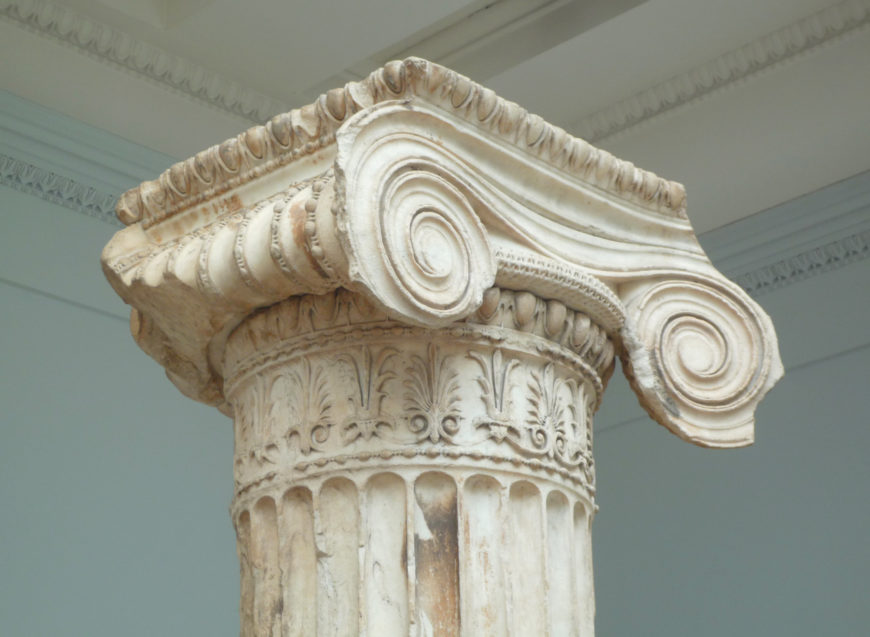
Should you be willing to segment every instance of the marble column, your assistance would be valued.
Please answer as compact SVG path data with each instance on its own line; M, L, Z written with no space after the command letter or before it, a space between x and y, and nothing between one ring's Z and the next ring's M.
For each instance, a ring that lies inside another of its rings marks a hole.
M452 71L420 59L397 62L180 163L121 197L117 212L126 225L103 250L104 271L117 292L132 306L132 334L183 393L233 416L235 432L233 518L241 567L241 635L541 635L586 637L595 633L590 524L596 508L591 423L617 356L641 403L653 419L688 441L713 448L751 444L754 407L782 374L773 326L757 305L710 264L687 221L684 189L588 145Z

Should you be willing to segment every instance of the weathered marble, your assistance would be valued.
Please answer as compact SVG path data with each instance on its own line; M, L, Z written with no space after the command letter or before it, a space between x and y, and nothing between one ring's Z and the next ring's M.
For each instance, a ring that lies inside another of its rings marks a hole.
M122 196L117 214L128 225L103 251L104 271L117 292L131 305L133 336L187 396L214 405L235 419L235 496L232 507L242 567L242 635L593 635L594 627L590 524L596 505L591 423L618 354L642 405L654 419L681 437L702 446L729 447L752 443L754 407L782 374L774 330L763 310L710 264L687 221L684 189L593 147L453 72L417 58L389 64L366 78L199 154Z

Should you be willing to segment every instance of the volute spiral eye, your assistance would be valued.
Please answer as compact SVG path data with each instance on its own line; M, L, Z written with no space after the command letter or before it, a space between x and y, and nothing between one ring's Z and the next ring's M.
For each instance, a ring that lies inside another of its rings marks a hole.
M486 269L486 260L479 257L489 254L485 236L476 226L476 216L470 203L463 193L437 173L407 170L393 176L384 189L380 205L381 215L380 238L384 247L385 268L397 290L406 295L405 302L419 311L445 317L461 315L476 308L483 291L477 287L481 268Z

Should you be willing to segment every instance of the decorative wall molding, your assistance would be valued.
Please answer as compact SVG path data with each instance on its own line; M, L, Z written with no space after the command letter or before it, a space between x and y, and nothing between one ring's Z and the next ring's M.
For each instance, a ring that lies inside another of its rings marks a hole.
M162 171L173 162L176 158L143 146L6 91L0 91L0 153L7 155L79 182L93 186L96 190L120 194L133 185Z
M371 69L393 60L416 56L437 61L445 66L461 70L465 75L483 81L505 72L524 61L560 45L641 4L647 0L473 0L441 21L396 42L339 72L298 93L300 103L314 100L320 93L349 82L364 79Z
M870 0L845 0L690 70L590 114L569 127L575 134L592 143L621 134L675 109L702 101L712 94L733 86L863 30L870 25ZM290 109L286 103L235 82L186 59L48 0L0 0L0 17L42 36L62 42L93 58L169 88L210 106L257 123Z
M870 25L870 0L845 0L714 59L702 65L592 113L569 127L575 134L592 143L623 133L664 114L705 99L712 94L733 86L863 30ZM93 58L159 84L218 109L257 123L290 109L286 103L235 82L186 59L48 0L0 0L0 17L42 36L62 42Z
M827 244L795 256L758 269L736 278L736 282L752 296L757 297L765 293L811 277L819 274L837 269L870 256L870 229Z
M287 106L274 98L255 91L193 62L76 12L67 7L43 0L0 0L0 17L44 37L59 41L99 61L122 69L139 77L149 80L218 109L257 123L263 122L273 115L290 110Z
M788 63L866 29L870 24L870 0L845 0L718 57L704 64L610 105L583 118L569 128L577 135L592 143L624 133L676 109L698 103L716 93L738 85L765 72Z
M0 154L0 184L40 198L103 221L117 227L122 226L114 214L114 205L117 199L117 194L101 192L94 188L1 153Z
M119 223L114 213L114 207L120 195L132 185L157 173L172 162L171 157L146 148L4 91L0 91L0 184L95 218L117 227Z
M782 288L799 281L846 266L870 256L870 172L865 172L761 212L735 223L704 234L700 239L712 261L747 292L756 297L769 291Z

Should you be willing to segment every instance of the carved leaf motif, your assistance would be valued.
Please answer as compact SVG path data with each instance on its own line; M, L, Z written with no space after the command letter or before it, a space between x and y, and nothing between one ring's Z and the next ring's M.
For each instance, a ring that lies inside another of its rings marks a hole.
M248 388L239 397L238 404L233 407L236 415L234 449L234 475L237 481L247 469L252 457L251 443L254 436L254 429L262 415L261 410L264 404L262 386L260 379L254 379Z
M499 442L509 435L515 438L520 436L519 430L513 423L510 412L512 407L511 392L515 385L511 378L519 363L515 358L505 361L501 350L496 348L489 357L475 351L469 352L468 356L477 362L481 369L481 373L476 380L481 389L481 396L486 409L487 417L478 421L475 426L486 428L490 436Z
M578 395L582 395L582 385L572 379L563 384L568 389L571 399L565 406L563 412L567 417L567 423L560 432L557 428L554 447L554 452L556 460L565 467L574 468L585 464L585 434L583 430L583 411L578 411L577 401Z
M585 459L585 463L583 467L586 479L590 485L595 485L595 469L593 451L593 429L592 425L593 419L593 405L591 400L586 396L584 391L581 404L583 409L585 409L585 419L584 423L585 435L585 449L584 453Z
M583 455L587 461L592 457L592 433L590 425L592 421L592 405L586 392L586 386L583 382L575 381L571 383L572 394L574 399L573 403L570 407L572 414L572 430L577 444L581 449Z
M285 435L288 441L296 437L301 453L308 454L312 449L320 450L327 441L332 424L329 420L333 405L328 389L327 376L321 366L312 364L307 357L301 357L299 365L287 372L287 376L294 387L295 400L289 401L290 413L290 423Z
M407 390L405 394L406 407L409 412L409 426L412 432L418 435L420 440L427 438L433 442L437 442L443 438L451 442L459 430L459 386L457 372L448 365L449 356L442 356L434 343L429 343L426 359L417 355L412 356L407 372L408 377L404 383Z
M273 380L268 393L268 400L263 406L264 412L262 416L263 422L263 437L272 437L276 433L280 436L279 430L287 419L287 406L294 393L291 381L286 374L280 374Z
M259 379L254 379L246 391L242 392L239 398L238 405L235 406L234 411L237 420L236 429L236 445L237 451L241 450L248 444L257 420L260 416L259 410L262 404L262 400L259 395L261 388Z
M265 465L278 465L280 450L274 435L281 425L283 414L283 397L279 383L280 379L276 379L268 389L261 378L254 378L247 389L241 396L235 410L237 415L234 463L234 473L237 480L248 470L261 468ZM269 440L269 442L257 444L253 441Z
M338 289L334 295L335 301L334 305L330 309L330 314L322 318L327 325L338 324L350 324L350 314L355 305L354 295L346 289Z
M264 446L254 448L249 451L248 456L249 460L260 466L267 464L275 465L278 461L278 455L279 451L278 446L274 443L270 443Z
M355 385L349 398L353 409L352 416L342 425L342 436L345 443L350 443L359 438L367 440L374 436L378 436L381 429L389 429L393 427L392 423L383 417L381 412L383 401L388 396L387 385L398 376L391 365L391 361L397 356L398 350L392 347L382 347L375 356L370 347L365 347L360 350L343 353L337 359L349 365Z
M530 451L553 458L562 453L567 447L567 431L569 419L565 417L566 405L561 391L566 381L555 376L553 364L549 363L541 372L532 370L528 385L529 391L528 428L529 440L531 447Z

